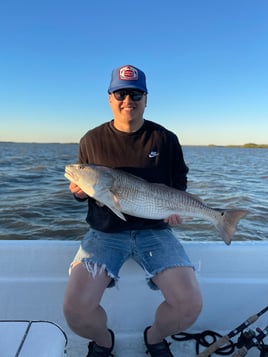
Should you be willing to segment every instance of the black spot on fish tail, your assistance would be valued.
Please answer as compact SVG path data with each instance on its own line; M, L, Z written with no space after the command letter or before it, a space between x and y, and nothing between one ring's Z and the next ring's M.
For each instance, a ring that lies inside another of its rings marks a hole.
M220 213L219 217L216 224L216 227L225 243L228 245L231 243L232 236L234 235L237 225L240 219L245 216L248 212L248 211L240 209L228 209L226 210L218 210Z

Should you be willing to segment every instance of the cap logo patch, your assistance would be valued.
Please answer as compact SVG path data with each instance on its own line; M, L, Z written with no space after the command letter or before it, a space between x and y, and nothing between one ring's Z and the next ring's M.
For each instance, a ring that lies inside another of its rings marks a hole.
M138 70L136 68L129 66L125 66L121 68L120 67L119 74L119 79L122 80L130 80L128 81L134 80L138 80Z

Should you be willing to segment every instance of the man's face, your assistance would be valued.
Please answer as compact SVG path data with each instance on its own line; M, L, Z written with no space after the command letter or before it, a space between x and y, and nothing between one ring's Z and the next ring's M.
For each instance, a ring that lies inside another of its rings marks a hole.
M109 103L110 105L116 121L122 121L126 124L134 121L138 121L143 120L143 115L146 105L147 101L147 97L144 93L133 90L121 90L116 92L109 95ZM138 98L140 94L141 100L134 100Z

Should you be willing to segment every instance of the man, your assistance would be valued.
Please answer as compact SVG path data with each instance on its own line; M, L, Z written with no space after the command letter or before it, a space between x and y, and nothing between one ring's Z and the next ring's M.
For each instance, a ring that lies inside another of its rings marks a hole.
M154 289L161 289L164 299L156 311L154 323L145 329L144 338L147 351L152 357L167 357L172 355L165 337L179 332L191 326L200 313L202 302L199 288L192 265L182 246L171 230L170 226L181 223L181 218L175 214L163 220L149 220L126 215L127 220L123 221L107 208L86 195L79 187L71 182L70 190L78 200L88 200L87 221L91 228L81 243L80 248L71 266L71 272L65 295L64 308L66 320L73 331L83 337L90 339L88 357L111 357L114 344L114 335L112 330L107 328L107 314L100 305L100 301L106 288L114 285L119 278L118 273L123 263L129 258L133 258L146 271L149 286ZM176 135L158 124L144 119L143 115L147 102L147 90L145 74L139 68L128 65L113 70L110 85L108 90L110 106L114 116L113 120L88 131L80 141L79 152L79 163L100 165L122 169L152 182L162 183L182 190L186 190L188 169L184 161L182 150ZM148 249L154 253L149 256Z

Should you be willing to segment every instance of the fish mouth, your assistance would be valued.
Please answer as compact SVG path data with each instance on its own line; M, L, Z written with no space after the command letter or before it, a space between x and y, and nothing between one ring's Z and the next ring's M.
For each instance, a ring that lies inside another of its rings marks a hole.
M72 182L76 180L77 178L75 174L74 174L70 168L66 167L65 168L65 172L64 176L69 180Z

